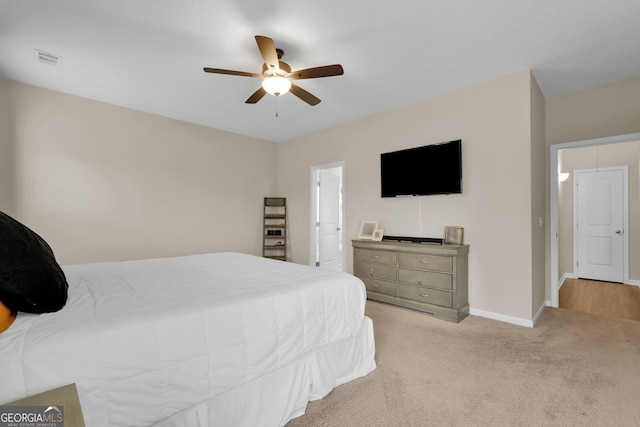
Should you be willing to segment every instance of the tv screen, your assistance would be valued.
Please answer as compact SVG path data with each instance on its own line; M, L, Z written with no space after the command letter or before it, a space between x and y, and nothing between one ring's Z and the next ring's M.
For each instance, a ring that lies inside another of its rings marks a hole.
M381 197L413 196L462 193L462 179L461 140L446 142L381 154Z

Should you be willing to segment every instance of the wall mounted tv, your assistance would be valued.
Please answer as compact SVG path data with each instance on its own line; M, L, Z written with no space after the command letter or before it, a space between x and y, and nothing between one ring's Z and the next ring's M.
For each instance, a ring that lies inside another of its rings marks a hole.
M446 142L380 154L381 166L381 197L388 197L432 195L462 193L462 171L461 140Z

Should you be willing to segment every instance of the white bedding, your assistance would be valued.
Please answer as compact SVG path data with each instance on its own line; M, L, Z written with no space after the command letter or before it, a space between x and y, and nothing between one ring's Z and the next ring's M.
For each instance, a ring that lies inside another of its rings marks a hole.
M366 293L363 283L353 275L235 253L220 253L138 261L76 265L63 267L69 283L69 301L60 312L37 315L20 313L14 324L0 336L0 404L70 383L76 383L87 426L210 425L250 425L256 418L268 420L266 425L280 425L303 412L307 400L321 397L337 385L363 375L375 368L372 323L364 315ZM288 392L281 410L269 409L271 396Z

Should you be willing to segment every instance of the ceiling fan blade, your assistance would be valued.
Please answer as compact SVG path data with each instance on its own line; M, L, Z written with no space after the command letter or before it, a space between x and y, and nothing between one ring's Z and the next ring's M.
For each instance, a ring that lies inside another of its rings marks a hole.
M252 94L245 102L245 103L250 104L254 104L264 97L267 93L261 86L257 91Z
M305 102L312 106L319 104L321 100L302 88L292 83L290 90L290 92Z
M252 73L240 71L222 69L205 67L204 71L208 73L225 74L230 75L250 77L260 78L263 77L259 74Z
M262 56L267 67L275 75L279 69L279 60L275 45L272 39L264 36L256 35L255 38Z
M315 67L294 71L288 74L287 77L293 79L302 79L317 78L334 76L343 75L344 71L340 64L331 65Z

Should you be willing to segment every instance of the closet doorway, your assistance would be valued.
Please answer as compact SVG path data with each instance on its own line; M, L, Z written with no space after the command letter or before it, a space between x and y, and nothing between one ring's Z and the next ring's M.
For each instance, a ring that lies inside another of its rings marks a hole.
M344 216L343 190L344 174L344 162L339 162L311 167L311 184L310 197L311 201L310 238L310 265L342 271L344 264L343 220Z

